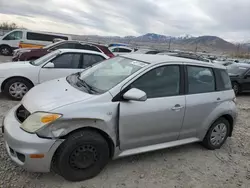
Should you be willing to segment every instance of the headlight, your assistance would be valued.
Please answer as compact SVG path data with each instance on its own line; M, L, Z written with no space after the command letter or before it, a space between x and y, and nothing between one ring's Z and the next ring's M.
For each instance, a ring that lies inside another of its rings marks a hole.
M59 114L50 113L42 112L37 112L32 114L19 126L24 130L28 132L33 133L40 129L46 125L55 121L61 117L63 115Z

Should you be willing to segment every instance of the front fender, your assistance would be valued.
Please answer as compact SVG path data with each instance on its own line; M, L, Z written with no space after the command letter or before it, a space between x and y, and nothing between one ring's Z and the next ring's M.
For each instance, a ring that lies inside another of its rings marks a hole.
M115 145L117 141L118 115L118 103L112 102L107 103L93 104L83 104L83 107L79 107L79 103L76 104L69 108L56 109L56 111L64 115L61 119L55 122L44 128L37 133L39 136L52 138L53 139L61 137L66 135L76 130L84 128L93 128L98 129L106 133L112 140ZM72 107L76 105L76 108Z

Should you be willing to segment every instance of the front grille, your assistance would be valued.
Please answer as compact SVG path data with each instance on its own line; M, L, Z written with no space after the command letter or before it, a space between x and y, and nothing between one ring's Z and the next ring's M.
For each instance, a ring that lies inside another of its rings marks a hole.
M17 108L16 112L16 116L17 118L21 123L25 121L27 117L31 114L30 113L22 104L21 106Z

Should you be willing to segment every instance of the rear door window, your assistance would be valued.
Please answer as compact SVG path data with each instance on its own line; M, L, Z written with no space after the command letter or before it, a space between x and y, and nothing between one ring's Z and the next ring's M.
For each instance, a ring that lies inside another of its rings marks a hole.
M192 94L201 93L211 92L215 91L215 80L214 76L213 71L212 69L207 67L191 66L187 66L188 80L188 94Z
M79 53L64 53L66 54L61 54L63 55L56 57L53 61L52 59L52 63L54 63L54 68L63 69L75 69L79 68L80 61L81 57L81 54Z
M86 68L90 66L92 66L97 63L104 60L105 58L99 55L91 54L84 54L83 57L82 68Z

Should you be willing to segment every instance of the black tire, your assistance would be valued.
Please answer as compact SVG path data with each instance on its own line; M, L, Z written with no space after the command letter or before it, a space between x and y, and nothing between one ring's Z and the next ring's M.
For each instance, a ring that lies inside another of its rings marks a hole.
M82 131L76 132L70 135L59 147L54 155L52 165L52 169L67 180L72 181L81 181L89 179L99 174L108 162L110 157L109 153L109 146L107 142L98 132L93 131L89 131L85 130L87 131Z
M11 47L6 45L2 45L1 47L0 45L0 54L6 56L11 56L13 52L12 48Z
M228 137L229 136L230 128L231 130L229 122L224 118L220 118L216 120L212 125L208 131L202 143L203 146L210 150L212 150L219 149L224 143ZM226 128L226 133L224 139L222 139L222 142L217 145L214 145L211 141L211 135L214 130L214 128L218 125L220 124L224 124Z
M234 89L235 95L241 94L240 93L240 87L238 83L237 82L233 82L232 85L233 91Z
M13 84L18 83L20 83L26 86L27 90L27 92L25 94L33 87L33 84L29 81L23 78L13 78L11 79L10 79L6 82L4 86L3 93L9 98L13 100L17 100L17 101L21 100L23 96L20 95L20 98L18 95L17 97L13 96L10 92L10 88Z

